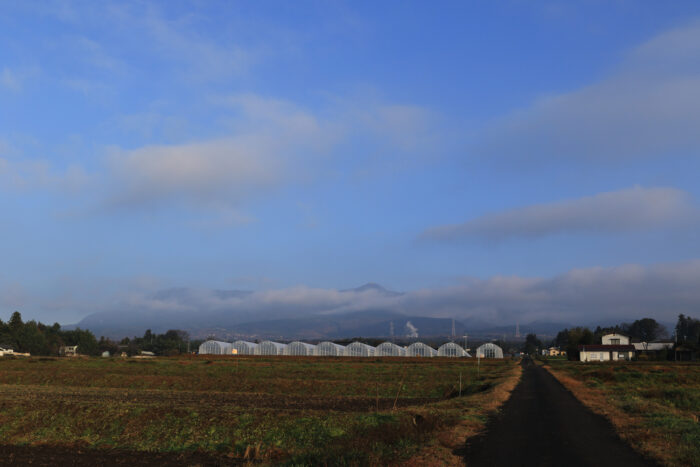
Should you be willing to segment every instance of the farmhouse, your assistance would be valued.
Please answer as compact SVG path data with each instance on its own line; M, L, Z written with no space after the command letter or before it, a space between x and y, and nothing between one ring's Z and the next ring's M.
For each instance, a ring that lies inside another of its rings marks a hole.
M13 355L14 355L14 350L11 346L7 345L4 345L0 346L0 356Z
M598 345L579 345L580 361L588 362L591 361L605 361L632 360L635 352L635 347L629 343L629 337L619 334L610 334L602 336L602 344Z

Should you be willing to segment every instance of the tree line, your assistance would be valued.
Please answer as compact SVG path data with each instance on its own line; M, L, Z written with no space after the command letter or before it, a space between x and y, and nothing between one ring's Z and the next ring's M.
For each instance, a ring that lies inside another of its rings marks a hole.
M106 351L113 355L124 352L128 355L135 355L143 351L149 351L157 355L175 355L187 352L190 348L196 349L200 341L190 342L188 334L184 331L176 330L170 330L163 334L152 333L150 329L145 332L143 337L125 338L118 342L102 337L98 340L91 331L83 329L66 330L62 329L59 323L48 325L33 320L24 322L19 312L15 311L7 323L0 320L0 347L13 349L17 352L28 353L32 355L47 356L59 355L60 348L64 346L78 346L78 354L96 356Z
M618 325L607 327L597 327L592 331L586 327L577 327L564 329L558 333L552 344L566 351L569 359L578 360L579 356L578 345L600 344L603 335L614 333L626 335L633 341L642 342L650 342L669 337L665 327L652 318L644 318L630 323L622 323ZM676 345L681 345L696 350L700 349L700 321L680 313L673 335L673 339ZM526 339L526 346L531 347L534 339Z

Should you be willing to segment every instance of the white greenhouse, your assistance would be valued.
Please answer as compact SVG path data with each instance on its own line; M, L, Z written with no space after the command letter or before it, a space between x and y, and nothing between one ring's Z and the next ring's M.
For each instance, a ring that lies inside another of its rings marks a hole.
M231 355L232 346L230 343L219 341L212 340L208 340L199 345L199 354L226 355Z
M316 356L345 356L345 347L341 345L329 341L325 341L318 344L316 350Z
M384 342L376 347L375 354L376 357L385 356L389 356L402 357L406 356L406 349L395 344L391 342Z
M502 349L498 346L492 343L485 343L476 349L476 353L478 357L483 358L503 358L503 353Z
M437 349L437 355L441 357L469 357L470 355L459 345L453 342L449 342L444 344Z
M345 354L346 356L357 357L371 357L375 355L375 348L371 346L361 342L353 342L346 347Z
M270 341L264 341L257 345L256 354L259 355L272 356L285 355L287 345L281 343Z
M292 356L311 356L315 355L316 346L311 344L298 341L294 341L287 345L287 355Z
M437 356L437 351L431 347L421 342L415 342L407 347L406 356L411 357L433 357Z
M235 349L235 354L240 355L255 355L258 345L259 344L247 341L240 340L233 342L232 347L234 351Z

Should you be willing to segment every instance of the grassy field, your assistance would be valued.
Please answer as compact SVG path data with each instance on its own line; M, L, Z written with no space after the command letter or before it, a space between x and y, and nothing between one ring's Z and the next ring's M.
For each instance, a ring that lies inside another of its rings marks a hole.
M593 410L608 417L622 437L638 450L669 466L700 466L700 365L689 363L655 362L585 363L549 360L547 366L551 372L583 402Z
M270 357L199 357L144 359L60 359L54 358L0 359L0 433L2 444L72 446L87 448L161 452L197 451L232 460L250 459L296 464L315 463L366 464L410 459L457 425L478 429L495 403L485 403L504 381L515 381L520 368L511 361L482 361L478 375L475 361L444 359L365 359ZM461 373L462 397L458 396Z

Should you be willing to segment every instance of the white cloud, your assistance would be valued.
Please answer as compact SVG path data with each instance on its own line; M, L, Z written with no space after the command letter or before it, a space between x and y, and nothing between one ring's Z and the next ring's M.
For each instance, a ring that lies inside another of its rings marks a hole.
M602 193L592 196L546 204L533 205L505 211L487 214L460 224L446 225L432 228L423 233L422 238L448 241L474 239L497 241L515 237L538 237L561 233L609 233L673 227L698 217L698 210L692 203L688 194L673 188L649 188L636 187L619 191Z
M622 159L695 154L700 148L700 83L700 21L695 21L687 26L669 31L656 37L632 51L615 72L602 81L572 92L542 97L525 109L518 110L491 123L477 137L474 149L478 154L532 161L539 159Z
M343 144L353 144L353 137L360 134L366 137L364 143L380 148L391 158L401 158L410 138L422 138L426 133L424 126L428 113L418 107L376 104L365 107L360 115L353 108L333 106L313 112L289 101L250 94L211 97L208 103L217 111L223 109L218 136L199 140L183 138L184 142L173 144L151 144L130 149L119 147L109 148L103 163L89 172L76 166L62 172L42 161L19 158L5 170L5 176L14 179L14 186L50 188L60 185L62 176L66 185L77 185L79 175L94 182L90 194L91 212L118 207L133 209L166 205L184 207L214 216L194 223L204 226L247 223L254 220L242 207L245 202L272 194L284 186L311 183L335 165L354 167L377 163L378 157L363 159L352 152L352 159L339 159L347 153L338 150ZM148 114L127 116L114 120L123 128L128 127L131 132L143 126L144 136L156 130L164 132L167 123L160 112L154 111ZM90 94L91 87L83 88L81 83L67 83ZM403 139L398 135L405 132L412 136ZM387 151L387 146L400 150Z
M334 141L333 132L312 114L299 108L288 102L261 98L253 95L226 97L226 105L233 106L238 113L232 121L232 136L212 140L174 145L153 145L130 150L117 149L109 159L108 176L112 183L111 202L119 204L135 204L165 201L176 201L225 209L227 218L242 216L231 208L247 198L272 190L288 182L302 180L313 168L314 158L329 149Z

